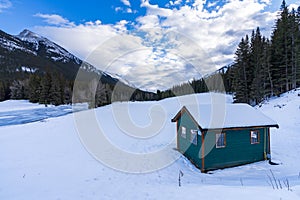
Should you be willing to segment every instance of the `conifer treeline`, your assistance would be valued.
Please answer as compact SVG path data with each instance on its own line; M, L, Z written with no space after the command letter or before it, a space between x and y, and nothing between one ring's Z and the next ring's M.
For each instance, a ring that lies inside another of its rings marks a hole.
M72 91L72 82L65 79L61 74L57 73L46 73L41 75L36 73L30 74L29 78L22 80L14 80L9 87L10 91L10 99L29 99L30 102L34 103L38 103L47 105L49 104L56 105L67 104L71 103Z
M255 105L273 96L277 96L292 89L300 88L300 7L296 10L289 11L285 1L283 1L280 10L279 15L274 28L270 39L261 35L260 28L253 30L251 36L246 35L240 42L236 51L234 63L224 68L228 70L221 70L207 77L187 83L176 86L171 89L158 93L161 98L165 98L172 96L184 94L199 93L208 91L206 84L210 79L216 87L210 88L210 91L223 91L217 88L219 79L218 77L222 76L225 89L227 93L233 93L235 97L235 102L240 102Z
M38 103L48 105L55 105L55 106L63 104L77 103L88 102L90 107L98 107L109 104L115 101L140 101L157 100L157 95L154 93L140 90L126 85L121 82L115 83L107 83L101 79L101 76L96 73L91 73L87 80L77 81L75 95L75 99L73 99L73 95L74 80L68 80L61 74L57 72L47 72L45 73L31 73L28 78L13 81L10 83L6 81L0 81L0 100L11 99L27 99L33 103Z
M250 40L247 35L243 38L239 44L235 54L235 60L233 65L227 73L231 73L232 81L232 90L235 94L235 102L243 102L252 104L256 104L272 96L277 96L292 89L295 89L300 86L300 7L296 10L293 9L289 11L285 1L283 1L280 10L278 18L275 23L275 26L271 36L271 40L261 35L259 27L256 31L253 31Z

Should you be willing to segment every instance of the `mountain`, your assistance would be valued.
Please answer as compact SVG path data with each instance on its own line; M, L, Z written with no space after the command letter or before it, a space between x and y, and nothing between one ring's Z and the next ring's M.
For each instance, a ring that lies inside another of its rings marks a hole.
M18 36L12 36L0 30L0 68L1 74L0 76L1 80L10 79L19 79L26 78L26 74L21 72L32 72L43 73L47 71L53 72L56 71L61 73L68 79L74 79L79 68L82 62L77 58L61 47L53 42L34 33L27 30L23 30Z
M81 82L85 82L85 85L81 87L83 88L88 85L87 83L93 78L100 78L101 84L108 84L107 88L113 89L117 82L124 86L124 90L131 89L137 90L142 96L148 95L152 96L155 94L142 91L131 85L125 80L121 79L116 75L112 75L103 71L99 70L92 65L80 59L69 52L64 48L52 41L29 30L25 29L19 34L15 36L6 33L0 30L0 94L1 92L1 83L5 88L5 99L12 97L9 95L12 82L17 80L22 81L27 80L31 74L36 74L42 76L47 72L53 74L57 73L63 76L65 80L72 82L74 81L79 70L81 70L82 79Z
M34 53L40 55L45 55L45 57L50 58L54 61L59 61L65 63L69 63L71 62L75 64L82 64L82 61L70 53L65 49L53 42L41 36L26 29L25 30L20 33L20 34L16 36L18 38L24 42L26 42L30 43Z
M64 75L67 79L74 80L80 67L84 64L84 69L88 72L95 72L100 75L105 75L105 79L104 82L114 83L115 84L118 80L99 70L87 63L85 63L80 59L72 54L62 47L46 38L39 35L26 29L16 36L10 35L0 30L0 70L1 74L0 76L1 80L9 78L24 78L24 74L21 72L36 72L43 73L47 71L51 72L56 71Z

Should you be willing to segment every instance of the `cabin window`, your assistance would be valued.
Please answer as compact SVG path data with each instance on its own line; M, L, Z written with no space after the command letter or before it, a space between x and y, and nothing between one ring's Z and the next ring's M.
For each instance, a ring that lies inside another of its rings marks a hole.
M191 135L190 139L191 143L194 143L192 144L197 145L197 135L198 131L196 130L191 130Z
M186 138L186 128L185 127L181 127L181 136L184 138Z
M202 132L199 130L197 131L199 136L202 136Z
M225 148L226 144L226 134L224 133L216 133L216 148Z
M251 144L258 144L259 142L259 131L251 131L250 134L251 140Z

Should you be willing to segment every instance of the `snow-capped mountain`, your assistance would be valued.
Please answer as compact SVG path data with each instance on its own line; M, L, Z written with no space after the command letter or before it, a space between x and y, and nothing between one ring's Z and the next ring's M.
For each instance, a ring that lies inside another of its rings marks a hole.
M92 79L98 79L103 84L108 84L111 90L117 83L121 84L124 91L135 91L134 95L136 99L140 99L146 96L154 99L155 93L140 90L131 84L120 76L116 76L100 70L92 65L78 58L64 48L52 41L29 30L26 29L19 34L15 36L6 33L0 30L0 83L5 86L5 99L10 97L9 91L11 86L14 81L25 81L29 80L30 74L37 74L41 75L47 72L60 74L71 83L75 80L80 69L80 83L82 88L89 87L89 81ZM84 95L80 97L83 102L85 97L85 96Z
M23 71L22 68L33 69L36 71L41 73L47 71L57 71L64 75L67 79L74 79L80 66L82 62L80 59L70 53L65 49L53 42L28 30L23 30L19 35L15 36L6 33L0 30L0 68L1 74L0 78L4 77L8 77L14 80L18 74Z
M16 37L25 42L31 43L33 48L32 51L37 53L43 51L43 47L45 52L48 57L55 61L60 61L65 63L68 62L72 61L78 64L82 63L80 59L70 53L65 49L53 42L44 37L41 36L26 29L25 29L18 35Z
M20 50L31 54L36 55L36 52L35 52L31 50L27 47L25 47L22 41L21 41L17 38L13 36L9 35L4 32L0 30L0 47L10 51L12 52L13 51Z
M63 74L66 78L75 80L79 68L89 73L95 73L101 76L104 81L113 84L119 81L117 78L113 77L106 73L97 69L88 63L84 62L80 59L69 52L64 48L52 41L29 30L25 29L19 34L15 36L6 33L0 30L0 70L1 74L0 77L10 76L14 76L14 73L23 72L25 67L27 72L38 71L42 72L49 71L58 71Z

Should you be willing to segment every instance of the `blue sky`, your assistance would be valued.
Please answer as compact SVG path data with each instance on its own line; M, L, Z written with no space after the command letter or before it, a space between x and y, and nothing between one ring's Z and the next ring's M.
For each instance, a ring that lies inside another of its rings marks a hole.
M145 8L140 8L139 3L135 4L139 1L132 1L131 7L138 10L138 13L128 13L124 10L125 11L116 11L117 7L118 8L126 9L130 7L125 5L119 0L112 0L108 1L102 0L90 0L86 1L66 0L61 1L45 0L40 1L30 0L10 0L12 1L1 0L0 3L3 2L10 2L11 6L6 9L2 9L0 19L1 29L6 31L12 34L16 34L25 28L30 28L36 26L41 26L48 25L40 18L36 17L36 14L40 13L45 14L56 14L62 16L67 19L76 23L77 24L83 23L87 21L93 21L100 20L106 24L113 24L121 20L125 20L134 21L137 16L145 14Z
M86 22L99 20L104 24L114 24L121 20L125 20L135 22L137 17L146 15L146 7L141 7L141 0L112 0L108 1L104 0L89 0L85 1L67 0L60 1L46 0L39 1L29 0L0 0L0 28L5 31L11 34L17 34L25 28L31 28L35 26L41 26L48 25L42 19L37 17L36 14L42 13L43 14L56 14L64 17L65 18L78 24ZM183 5L192 5L193 1L186 3L186 1L180 1L181 3L172 7L169 0L150 0L151 4L167 8L179 8ZM229 0L221 0L217 1L210 0L205 1L204 5L208 11L213 11L218 6L223 6ZM279 8L281 1L277 0L270 3L266 8L266 10L275 11ZM286 2L289 4L298 3L297 1L291 0ZM208 8L207 6L212 4L216 4ZM123 3L128 2L130 3Z
M207 0L89 0L82 1L68 0L57 1L50 0L0 0L0 29L11 34L17 34L26 28L31 30L58 43L77 56L90 62L100 69L119 75L141 88L152 90L157 88L164 89L175 84L200 77L232 62L237 44L245 34L251 34L251 30L261 27L263 34L269 37L277 15L276 12L281 4L281 0L221 0L217 1ZM286 0L287 4L295 7L300 4L300 0Z

